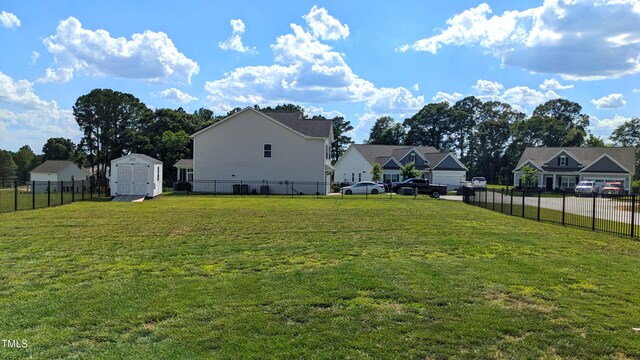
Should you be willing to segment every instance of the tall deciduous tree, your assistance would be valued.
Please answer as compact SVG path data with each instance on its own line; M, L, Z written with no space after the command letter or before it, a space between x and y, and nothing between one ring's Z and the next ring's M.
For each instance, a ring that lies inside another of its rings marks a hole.
M587 137L587 127L589 123L588 115L581 113L582 108L579 104L563 99L554 99L538 106L534 111L531 117L516 124L513 129L516 140L526 146L567 147L571 146L578 147L583 145Z
M624 123L615 129L609 138L617 145L628 147L635 147L636 171L636 178L640 177L640 118L634 118Z
M373 166L371 173L372 177L372 181L377 182L381 180L382 178L382 168L380 164L379 163L375 163Z
M370 131L369 139L365 142L368 144L389 145L399 145L403 143L406 134L403 127L392 118L388 116L384 116L377 119Z
M191 138L185 131L181 130L176 132L168 131L164 132L157 148L157 158L164 162L163 171L163 175L165 179L172 179L176 175L174 165L179 159L187 157L190 151Z
M0 179L3 183L15 177L15 172L17 167L14 161L12 154L8 151L0 150Z
M405 145L424 146L432 146L440 150L446 150L451 148L452 142L450 137L452 129L451 125L454 114L453 108L446 102L427 104L414 116L404 121L404 127L408 129L406 134L405 141Z
M49 138L43 147L42 151L43 155L43 160L72 160L74 157L75 145L70 139L66 139L61 137L55 138Z
M87 152L89 161L97 177L101 178L106 176L110 160L124 155L135 148L138 136L149 120L151 112L141 101L132 95L108 89L96 89L78 99L73 108L74 115L78 124L84 135L81 141L82 148Z
M36 155L28 145L24 145L15 153L14 157L14 161L16 165L16 176L19 181L26 181L30 180L30 171L35 167L36 161Z

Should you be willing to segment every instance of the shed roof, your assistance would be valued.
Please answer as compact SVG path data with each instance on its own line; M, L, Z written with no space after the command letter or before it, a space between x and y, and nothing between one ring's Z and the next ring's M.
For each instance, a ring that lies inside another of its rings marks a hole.
M156 164L162 164L163 162L154 158L150 157L150 156L138 153L132 153L127 155L111 160L112 162L122 160L131 157L137 157L145 160L151 163Z
M77 167L72 161L66 160L47 160L32 170L31 169L31 173L57 173L61 171L70 165L73 165Z

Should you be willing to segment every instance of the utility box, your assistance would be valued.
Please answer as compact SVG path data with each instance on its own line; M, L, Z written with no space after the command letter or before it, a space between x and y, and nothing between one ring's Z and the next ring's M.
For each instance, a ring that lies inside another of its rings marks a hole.
M136 195L143 196L150 198L160 195L162 193L163 169L163 162L143 154L138 154L134 153L115 159L111 161L111 175L110 180L111 196L128 195Z

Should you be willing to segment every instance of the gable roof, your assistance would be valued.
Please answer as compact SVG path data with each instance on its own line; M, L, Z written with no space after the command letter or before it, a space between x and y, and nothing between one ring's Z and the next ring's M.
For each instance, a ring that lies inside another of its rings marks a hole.
M440 160L434 163L433 170L458 170L463 169L468 172L468 168L459 160L454 156L450 153L439 153L434 155L441 156Z
M126 158L133 157L137 157L145 160L151 163L156 164L162 164L163 162L154 158L150 157L150 156L138 153L131 153L115 159L111 160L113 163L113 161L117 161Z
M177 167L188 168L193 168L193 159L179 159L174 165L174 167L179 168Z
M358 144L352 144L353 147L359 151L362 155L372 166L377 162L376 158L387 158L392 156L398 160L402 159L403 157L413 149L415 149L425 157L429 153L435 153L439 151L436 148L431 146L417 146L395 145L380 145Z
M29 172L32 173L57 173L65 169L68 165L73 165L77 167L72 161L66 160L47 160Z
M594 161L598 160L605 154L625 168L629 170L631 174L635 173L635 149L631 147L564 147L527 147L523 153L515 169L519 169L528 160L542 168L542 165L564 150L585 167L589 167Z
M331 138L332 130L332 121L325 119L302 119L300 112L263 112L256 110L251 107L247 107L242 110L199 131L191 135L192 138L219 125L220 124L228 121L248 111L252 111L261 115L283 126L296 133L305 137L320 138Z

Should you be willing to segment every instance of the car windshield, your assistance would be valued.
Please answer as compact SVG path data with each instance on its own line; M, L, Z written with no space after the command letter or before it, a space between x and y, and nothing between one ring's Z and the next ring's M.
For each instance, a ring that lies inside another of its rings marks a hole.
M579 182L578 186L593 186L593 182L589 181L583 181Z
M481 177L477 177L472 179L474 180L472 181L485 181L485 178Z
M608 187L614 187L618 188L622 187L622 184L620 183L606 183L605 186Z

